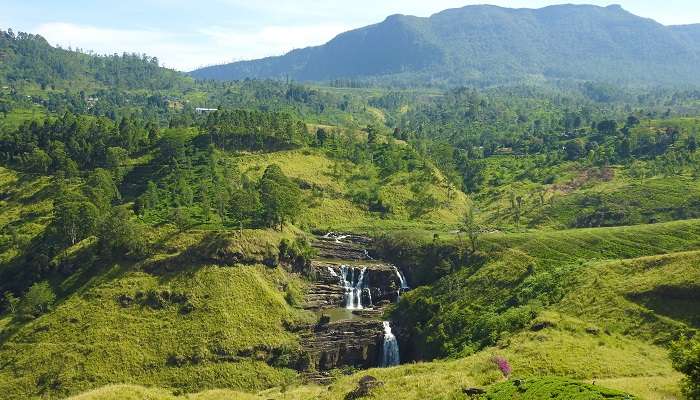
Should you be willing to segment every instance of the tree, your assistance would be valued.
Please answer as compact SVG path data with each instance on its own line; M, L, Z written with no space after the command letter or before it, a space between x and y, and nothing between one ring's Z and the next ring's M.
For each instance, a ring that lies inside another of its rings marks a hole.
M316 142L317 146L321 147L324 146L329 135L328 134L324 128L318 128L316 132Z
M633 115L629 115L627 119L626 124L627 127L634 127L640 124L640 119Z
M183 207L177 207L173 212L172 216L172 220L177 228L179 232L183 232L191 226L193 222L189 213L187 209Z
M83 191L86 197L103 213L107 211L115 200L121 199L121 196L111 174L105 169L97 168L87 178Z
M143 256L146 252L146 246L141 226L134 222L132 213L123 207L114 207L101 223L98 230L98 236L102 253L107 257L111 256L114 252L121 254L129 254L135 256Z
M35 318L51 310L56 298L56 297L51 287L46 281L33 284L18 305L18 312L23 318L30 319Z
M54 220L54 226L60 237L64 238L72 245L73 245L93 234L98 221L99 213L97 207L92 203L82 196L71 194L65 194L55 201Z
M29 171L39 173L46 174L53 162L52 158L43 150L39 148L34 148L27 158L25 164Z
M261 208L261 204L258 193L252 190L240 189L232 189L229 198L229 214L232 218L239 226L240 231L242 232L244 226L247 225L256 218Z
M107 168L111 171L114 177L117 181L121 181L124 175L125 168L124 168L129 158L128 151L121 147L109 147L106 151L105 164Z
M566 156L568 161L574 161L580 158L583 154L585 149L583 144L581 140L577 139L577 140L570 141L565 144L565 150Z
M485 175L486 165L484 161L479 159L468 159L465 154L459 153L459 157L457 157L457 167L462 177L462 184L465 191L469 193L474 193L480 190L485 180Z
M617 125L616 121L612 120L604 120L597 124L596 128L598 132L604 135L614 135L617 130Z
M460 231L465 233L469 239L473 253L477 252L477 242L479 237L481 233L482 227L478 223L476 219L474 207L470 207L465 214L463 218L462 225Z
M301 210L301 192L297 185L284 175L280 167L276 163L267 167L260 181L260 196L263 208L263 216L266 223L270 226L278 225L281 231L286 219L293 219Z
M700 339L696 337L692 339L684 338L673 344L670 355L675 369L685 374L686 378L683 381L682 387L684 395L689 399L700 399Z

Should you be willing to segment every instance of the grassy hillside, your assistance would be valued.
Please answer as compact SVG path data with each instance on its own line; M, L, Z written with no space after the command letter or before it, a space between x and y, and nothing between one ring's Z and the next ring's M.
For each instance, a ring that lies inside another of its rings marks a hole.
M285 174L298 181L309 199L307 208L299 218L298 223L309 228L347 230L390 229L400 227L441 227L458 224L465 212L469 203L468 199L462 192L449 189L439 171L432 169L432 180L420 187L420 197L430 196L430 203L426 205L418 202L416 194L410 188L417 180L421 180L422 171L404 172L380 178L375 171L347 161L333 160L319 151L309 150L290 151L251 155L237 158L239 169L254 179L259 179L267 165L279 164ZM389 211L384 213L370 211L356 195L366 189L369 184L380 184L379 196Z
M297 337L287 329L310 317L293 306L300 301L305 283L297 276L280 269L260 265L270 256L275 256L281 239L295 237L299 231L246 230L242 232L179 231L168 223L149 231L143 239L154 250L148 258L135 262L116 257L111 263L98 259L95 238L89 238L67 249L51 261L48 276L58 298L54 309L36 320L5 314L0 319L0 390L6 399L22 399L34 397L59 398L113 382L147 385L166 385L172 389L190 392L223 387L257 391L268 387L285 385L296 380L295 363L299 361ZM53 210L51 178L19 174L3 168L0 173L2 195L0 224L2 242L0 271L10 286L19 278L14 260L47 229Z
M586 324L578 320L552 314L547 317L558 324L543 330L526 332L513 336L506 345L487 349L464 359L404 365L395 368L364 371L347 377L342 377L330 387L307 386L263 392L254 397L222 391L200 393L186 398L208 400L231 397L258 399L301 399L314 398L328 400L342 399L355 388L359 379L366 375L374 376L385 384L375 390L371 398L384 399L398 396L407 399L462 399L462 389L496 384L488 389L489 398L499 398L515 379L527 379L528 386L533 386L532 398L542 398L543 393L535 391L540 386L528 380L548 382L547 396L568 387L578 387L577 383L560 379L543 379L538 377L556 375L566 375L589 385L595 382L597 390L582 384L581 389L608 391L605 387L620 389L644 399L652 400L673 398L679 395L676 386L680 376L671 369L665 350L616 335L593 334L586 332ZM130 387L110 387L86 394L76 399L111 399L131 393L147 393L155 399L174 399L168 392ZM507 359L513 370L510 383L505 383L502 375L492 360L496 355Z
M654 342L666 343L688 325L688 316L672 319L663 310L657 311L624 297L634 298L635 288L623 289L624 285L639 281L639 296L650 296L651 305L665 285L673 292L688 293L686 302L692 299L696 290L697 270L689 260L696 260L699 254L691 253L660 259L672 261L656 262L666 269L644 275L636 265L656 265L654 261L634 259L643 256L697 249L700 244L700 223L696 221L684 221L664 224L617 228L574 230L558 232L536 232L525 234L491 234L482 239L481 249L486 252L486 263L480 267L465 267L443 278L432 286L420 288L403 297L395 312L397 321L407 327L406 335L419 358L472 353L523 329L541 312L561 304L570 304L564 310L599 327ZM622 263L627 269L616 270L613 263L598 265L594 260L630 260ZM678 271L673 280L665 277L672 271ZM588 303L584 306L572 299ZM594 313L597 304L601 308Z
M221 387L255 390L286 384L294 380L296 373L286 368L294 366L297 338L284 328L304 317L288 304L301 289L301 281L280 271L258 266L202 267L178 275L160 277L132 271L127 266L115 265L94 278L80 290L64 299L53 312L27 324L9 324L3 331L3 341L0 347L4 366L0 374L0 385L4 398L17 399L43 395L55 398L76 393L89 388L113 382L168 386L189 392Z
M483 241L493 254L502 254L475 273L463 270L442 279L431 288L421 288L405 295L398 309L401 315L398 324L421 326L425 331L414 332L416 338L427 337L421 332L442 333L446 336L433 336L428 345L452 346L449 351L453 355L461 352L464 356L456 359L404 365L396 368L365 371L339 379L329 387L301 386L246 395L225 391L205 392L187 397L195 399L215 399L228 397L282 399L341 399L355 387L362 376L373 375L385 384L374 391L374 398L438 399L461 398L462 390L469 387L488 387L488 398L498 399L513 390L513 379L526 379L523 398L541 398L542 393L589 393L588 398L617 396L605 388L621 390L643 399L680 398L678 383L681 377L671 367L666 348L658 345L665 343L678 331L698 327L694 315L700 253L679 251L698 247L698 221L685 221L665 224L620 228L607 228L544 233L488 235ZM154 399L173 399L172 392L130 387L108 387L85 395L79 399L109 399L127 395L142 396L146 393ZM414 308L426 314L426 304L440 304L439 310L426 325L412 320ZM493 361L494 356L504 357L512 367L511 382L499 384L504 379ZM483 347L470 347L478 337L466 330L471 324L491 335ZM543 376L567 376L576 382L553 378ZM482 318L472 319L470 310L477 311ZM678 252L670 255L643 255ZM565 250L559 243L569 243Z

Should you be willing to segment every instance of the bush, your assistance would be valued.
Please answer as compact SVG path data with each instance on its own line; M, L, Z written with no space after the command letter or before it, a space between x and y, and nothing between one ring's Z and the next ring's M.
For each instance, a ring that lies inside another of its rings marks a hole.
M29 319L35 318L51 310L55 301L56 297L52 289L46 281L33 284L19 304L18 309L19 314L22 318Z
M686 375L686 377L683 381L682 386L683 392L688 399L700 399L700 339L696 337L692 339L682 339L672 345L671 356L674 368Z

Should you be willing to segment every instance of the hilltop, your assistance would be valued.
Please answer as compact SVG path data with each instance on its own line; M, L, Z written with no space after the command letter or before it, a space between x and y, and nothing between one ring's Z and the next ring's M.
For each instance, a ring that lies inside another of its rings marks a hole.
M423 84L467 84L481 86L516 82L550 80L589 80L648 85L690 83L699 84L696 66L700 56L697 37L697 26L664 26L652 20L639 17L626 11L619 6L560 5L536 9L513 9L491 6L471 6L443 11L428 18L394 15L380 23L341 34L325 45L296 50L282 56L202 68L190 73L197 79L233 80L248 78L290 78L301 81L328 81L345 79L390 82L419 82Z

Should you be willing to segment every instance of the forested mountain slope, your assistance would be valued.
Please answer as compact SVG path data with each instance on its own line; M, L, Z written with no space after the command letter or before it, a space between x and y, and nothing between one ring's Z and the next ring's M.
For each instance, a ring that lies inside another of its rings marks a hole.
M538 398L681 399L681 372L693 376L693 336L698 328L700 218L700 92L692 89L646 89L572 80L547 84L452 90L313 86L273 80L198 81L158 67L152 58L102 57L51 48L39 37L6 33L2 54L12 59L0 72L0 398L40 398L269 399L349 399L369 390L370 398L463 399L482 390L487 399ZM551 25L583 12L617 21L638 20L618 8L558 7L535 11L477 7L440 13L432 18L445 24L480 11L479 20L506 20L513 14ZM395 16L388 24L403 25L407 36L376 33L390 41L431 39L421 50L430 63L438 42L451 43L433 20ZM365 71L384 74L403 64L424 68L412 58L398 53ZM437 54L449 65L483 60L456 60L459 52ZM403 365L384 363L385 344L391 352ZM513 29L523 35L533 25L514 23ZM679 28L689 39L694 27ZM206 105L218 111L195 110Z
M563 5L536 9L511 9L492 6L472 6L444 11L427 18L393 15L381 23L341 34L323 46L295 50L283 56L210 67L192 71L192 76L200 79L291 78L303 81L324 81L343 78L393 78L400 81L409 79L425 83L466 83L482 85L536 79L578 79L630 83L660 84L700 83L697 65L700 49L693 27L666 27L652 20L638 17L617 6L603 8L594 6Z

